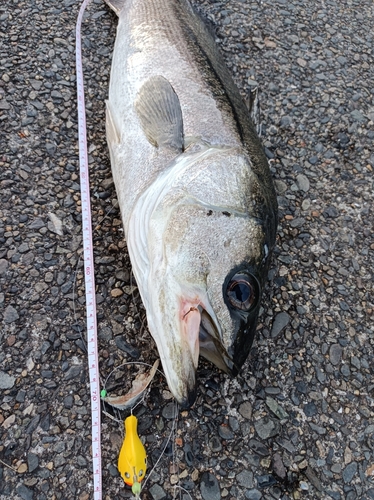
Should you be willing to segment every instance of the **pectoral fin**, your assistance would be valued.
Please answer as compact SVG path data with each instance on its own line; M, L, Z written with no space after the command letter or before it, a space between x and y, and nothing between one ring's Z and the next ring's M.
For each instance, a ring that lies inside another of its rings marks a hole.
M139 119L142 129L148 140L155 147L172 149L179 153L183 151L183 125L182 112L178 96L169 82L161 76L155 76L146 81L139 91L135 103L135 109Z
M127 0L105 0L105 1L112 10L119 16L120 12L122 9L126 1Z

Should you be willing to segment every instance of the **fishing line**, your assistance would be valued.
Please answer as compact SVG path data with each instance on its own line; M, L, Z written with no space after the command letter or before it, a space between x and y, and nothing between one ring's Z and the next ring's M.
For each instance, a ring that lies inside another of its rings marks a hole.
M175 449L175 433L178 421L179 410L178 403L174 401L174 415L172 426L164 447L154 465L147 475L142 486L142 492L148 481L152 476L161 459L164 455L167 448L173 437L172 445L173 447L173 464L177 464ZM103 383L103 389L101 393L103 395L107 394L106 386L109 380L117 370L129 365L140 365L152 368L151 364L143 362L126 362L114 368L108 375ZM136 407L145 402L145 398L149 393L153 380L152 380L144 392L142 397L131 409L131 415ZM103 413L111 419L121 425L122 432L123 434L123 418L121 418L120 411L114 407L113 409L118 412L118 418L114 417L104 410ZM166 379L165 374L158 369L155 370ZM174 491L178 488L185 491L179 484L174 487ZM179 468L177 469L178 479L178 484L179 482ZM105 401L103 401L104 407L105 405ZM186 491L189 496L192 499L188 492Z

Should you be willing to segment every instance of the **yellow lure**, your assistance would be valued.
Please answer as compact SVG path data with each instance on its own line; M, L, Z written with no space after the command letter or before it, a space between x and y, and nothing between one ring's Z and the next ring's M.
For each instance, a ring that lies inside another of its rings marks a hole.
M125 427L125 438L120 451L118 462L118 469L125 483L130 486L141 482L145 475L147 466L147 458L145 449L137 433L137 418L131 414L130 416L126 418L124 423Z

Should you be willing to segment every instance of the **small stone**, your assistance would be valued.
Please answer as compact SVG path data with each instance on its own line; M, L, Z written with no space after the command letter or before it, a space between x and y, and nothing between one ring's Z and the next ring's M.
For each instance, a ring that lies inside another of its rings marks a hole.
M298 174L296 180L297 180L297 184L300 190L305 191L303 192L308 192L310 187L309 179L304 175L302 174Z
M236 477L238 484L246 488L252 488L253 486L253 475L252 471L248 470L243 470L243 471L239 473Z
M329 355L331 364L335 366L339 364L341 361L343 350L340 344L332 344L330 347L329 351Z
M304 473L307 478L318 491L322 491L322 485L319 479L316 475L312 468L309 466L307 466L304 472Z
M13 414L11 415L3 421L2 426L5 429L9 429L14 423L16 419L16 416Z
M31 222L28 228L37 230L42 228L45 227L45 224L43 220L39 218L36 218L32 223Z
M323 215L326 217L335 218L339 216L339 211L333 206L329 206L323 211Z
M209 441L209 445L211 449L213 452L217 452L221 451L222 447L221 443L217 436L213 436Z
M275 181L275 187L278 194L280 195L284 194L287 190L287 185L285 182L278 179L276 180Z
M33 453L29 452L27 456L28 471L31 472L33 472L39 465L39 461L38 456Z
M177 406L174 402L170 402L172 403L169 403L163 408L162 413L163 417L169 420L174 419L176 416L178 412L177 410Z
M23 500L31 500L34 498L34 494L33 490L32 490L24 485L25 484L21 484L17 486L16 490L18 494L22 499Z
M28 434L32 434L37 428L39 424L41 416L42 415L38 414L33 417L25 430L25 433Z
M272 458L272 465L273 471L281 480L285 479L287 472L282 460L281 456L279 453L275 453L273 457Z
M273 485L277 482L275 478L271 475L270 474L266 474L266 475L259 476L255 479L257 479L257 484L260 489L263 489Z
M240 405L239 410L240 415L249 420L252 416L252 406L250 402L249 401L245 401Z
M0 371L0 389L9 389L13 387L16 379L16 377L11 376L4 372Z
M218 429L218 432L221 438L225 440L230 440L234 438L234 434L233 433L227 425L220 425Z
M73 365L65 372L64 376L65 380L70 380L75 378L79 376L82 370L82 366L80 365Z
M0 276L4 275L5 274L7 270L9 265L7 260L5 259L0 259Z
M290 321L290 316L285 312L280 312L282 313L278 313L274 320L271 332L272 339L273 338L277 337L288 324Z
M154 484L149 490L149 492L154 500L161 500L166 497L166 494L164 490L158 484Z
M26 463L22 463L18 466L17 471L20 474L24 474L27 470L27 465Z
M123 295L123 291L122 290L118 288L115 288L111 290L111 296L115 298L117 298Z
M65 397L63 401L64 407L68 409L72 408L74 401L73 395L70 395L69 393L69 395Z
M289 416L287 412L280 406L276 400L270 397L266 397L266 404L269 408L280 420L287 419Z
M3 318L5 323L12 323L18 320L19 318L18 312L16 310L13 306L10 305L5 309L4 314L4 318Z
M8 346L10 347L14 345L16 341L16 336L14 335L10 335L7 339L6 341Z
M219 485L217 479L211 473L205 472L202 477L200 488L201 493L203 500L220 500L221 497Z
M307 417L311 417L315 416L318 412L318 409L314 402L310 402L306 404L305 403L304 410L303 408L305 414Z
M134 359L138 359L140 356L140 351L136 348L134 347L130 344L126 342L122 336L117 336L115 339L116 346L120 349L125 352Z
M342 476L345 483L350 483L357 472L358 467L357 462L350 462L345 468L342 473Z
M311 204L311 201L308 199L304 199L302 202L302 210L306 211L310 208Z
M357 110L354 110L350 113L353 120L354 121L362 123L366 122L367 120L363 113L361 111Z
M267 439L275 436L279 434L281 426L278 421L275 421L267 417L265 417L255 422L254 426L257 433L261 439Z
M259 500L262 498L262 494L259 490L255 489L250 489L252 490L248 490L245 494L245 498L249 500Z
M257 454L264 457L269 455L269 452L266 446L264 445L259 441L255 439L251 439L248 444L251 449Z

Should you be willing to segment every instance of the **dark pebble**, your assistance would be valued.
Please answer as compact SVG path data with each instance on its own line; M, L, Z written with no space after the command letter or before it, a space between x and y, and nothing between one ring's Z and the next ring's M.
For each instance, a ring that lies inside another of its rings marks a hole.
M32 434L37 428L39 424L40 420L40 415L35 415L37 416L33 417L25 431L26 434Z
M191 447L188 443L186 443L183 448L183 450L185 454L185 459L188 466L190 467L193 465L194 461L194 456Z
M119 476L119 472L117 467L115 465L111 464L108 467L109 475L110 473L111 477L117 477Z
M177 406L174 402L170 402L172 403L168 403L163 409L162 412L162 416L165 418L170 420L175 418L177 414Z
M28 470L29 473L33 472L39 465L39 461L38 456L33 453L29 452L27 456Z
M304 412L307 417L311 417L317 414L318 413L318 409L315 404L316 403L311 402L304 405Z
M51 418L49 412L42 417L42 418L40 422L40 426L42 430L46 432L49 430L50 426L50 422Z
M273 475L269 475L271 474L267 474L265 475L259 476L255 479L257 479L257 484L260 489L263 489L273 485L277 482Z
M358 466L356 462L350 462L345 468L342 473L342 476L345 483L350 483L355 475L357 471Z
M220 425L218 429L218 432L221 438L225 440L230 440L234 438L234 434L227 425Z
M82 370L82 366L80 365L73 365L65 372L64 376L65 380L70 380L78 377Z
M18 494L22 499L23 500L31 500L34 498L34 494L33 490L32 490L24 485L25 484L21 484L17 486L16 490Z
M220 500L221 497L219 485L217 479L211 473L205 472L202 477L200 488L201 493L203 500Z
M312 468L308 466L305 470L304 473L307 478L311 483L318 491L322 491L322 485L320 480Z
M339 344L332 344L330 347L329 351L329 355L331 364L335 366L339 364L342 358L343 349L342 348Z
M16 397L16 401L22 403L25 401L26 391L21 389L22 390L19 390Z
M28 227L31 229L33 229L37 230L42 228L45 227L45 224L43 220L39 218L38 218L31 222Z
M253 451L259 455L264 457L269 455L269 452L267 447L259 441L255 439L251 439L248 443L249 446Z
M13 306L9 305L4 311L3 317L3 321L6 323L12 323L18 320L19 318L18 312L17 311Z
M283 463L281 455L279 453L275 453L273 457L272 458L272 463L273 471L279 478L283 480L286 477L287 473L286 469Z
M339 216L339 211L333 206L329 206L331 207L327 207L323 212L324 217L326 217L335 218Z
M288 324L289 324L290 320L290 316L285 312L280 312L282 313L278 313L274 320L271 332L271 337L273 338L277 337Z
M74 401L73 395L69 395L65 397L63 401L64 407L68 409L72 408Z
M248 470L243 470L243 471L239 473L236 477L238 484L243 487L248 488L252 488L253 486L253 475L252 471Z
M165 498L166 496L166 494L164 490L158 484L154 484L149 490L149 492L154 500L161 500Z
M219 452L222 448L222 447L221 443L217 436L214 436L210 439L209 444L209 445L212 451L215 452Z
M262 498L262 494L259 490L255 489L250 489L252 490L248 490L245 494L245 498L249 500L259 500Z
M254 423L255 430L261 439L267 439L275 436L279 434L281 426L279 422L273 420L268 417L264 417Z
M128 355L134 359L138 359L140 356L140 351L136 348L126 342L123 337L119 336L115 338L115 342L117 347L128 354Z

